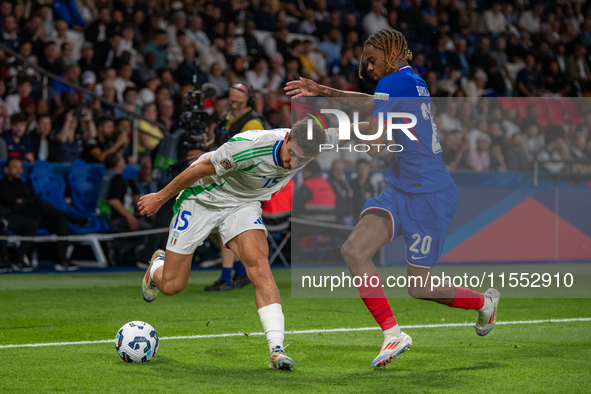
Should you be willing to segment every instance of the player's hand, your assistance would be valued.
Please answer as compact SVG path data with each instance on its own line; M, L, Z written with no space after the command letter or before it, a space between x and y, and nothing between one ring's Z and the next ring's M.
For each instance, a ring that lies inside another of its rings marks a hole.
M295 98L302 97L311 97L315 96L320 95L320 87L317 83L312 80L301 77L299 78L301 79L288 82L285 87L286 95L291 96Z
M148 217L153 215L158 212L158 211L162 205L158 193L151 193L140 198L138 205L139 210L141 215L147 215Z
M126 217L129 227L131 231L137 231L139 227L138 222L138 220L131 214Z

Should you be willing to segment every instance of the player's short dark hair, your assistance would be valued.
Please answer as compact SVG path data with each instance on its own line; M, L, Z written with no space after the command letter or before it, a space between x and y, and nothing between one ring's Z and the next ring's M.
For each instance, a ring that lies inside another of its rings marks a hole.
M321 144L325 143L325 132L316 121L312 121L312 139L307 139L308 131L308 118L305 118L295 123L290 132L288 139L289 140L298 145L306 156L314 156L319 153Z
M108 155L107 155L104 161L104 166L105 164L106 169L111 169L115 168L118 163L118 162L123 159L116 153L112 153Z

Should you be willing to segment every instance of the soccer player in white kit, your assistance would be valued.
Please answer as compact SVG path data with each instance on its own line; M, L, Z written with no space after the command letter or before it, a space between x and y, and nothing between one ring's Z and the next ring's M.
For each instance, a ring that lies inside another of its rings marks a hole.
M167 295L173 295L183 290L188 281L194 251L207 237L212 230L218 229L224 244L232 250L244 263L249 279L254 283L256 304L270 350L270 369L292 370L294 361L286 355L283 348L284 332L284 318L280 302L280 295L269 266L268 255L267 232L261 218L261 201L267 201L289 181L301 167L314 158L323 143L338 145L338 133L335 129L323 130L312 121L312 139L308 139L308 123L302 119L290 129L248 131L238 134L215 151L204 154L161 191L141 197L139 204L141 214L151 216L170 198L177 196L166 251L159 250L154 253L142 284L143 299L151 303L160 291Z

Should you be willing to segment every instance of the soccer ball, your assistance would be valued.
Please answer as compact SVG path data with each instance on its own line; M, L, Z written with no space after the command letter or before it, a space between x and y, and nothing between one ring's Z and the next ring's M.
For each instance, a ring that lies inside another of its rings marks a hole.
M122 360L126 362L143 363L150 361L154 356L158 350L159 340L155 329L150 324L139 321L133 321L124 325L118 331L115 340L115 346L118 353Z

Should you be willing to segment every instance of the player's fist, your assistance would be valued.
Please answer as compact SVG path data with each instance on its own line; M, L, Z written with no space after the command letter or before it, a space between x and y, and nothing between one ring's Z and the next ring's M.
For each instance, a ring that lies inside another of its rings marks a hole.
M139 210L141 215L151 216L158 212L158 211L162 205L158 193L151 193L140 198L138 205Z
M320 94L320 87L317 83L312 80L301 77L299 78L301 79L288 82L285 87L286 95L290 96L294 96L294 98L301 97L311 97L316 96Z

